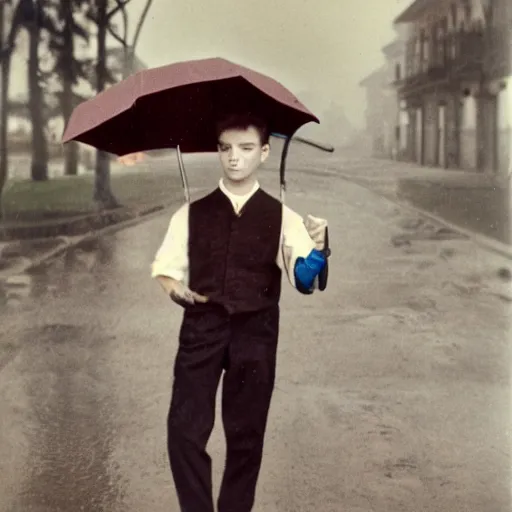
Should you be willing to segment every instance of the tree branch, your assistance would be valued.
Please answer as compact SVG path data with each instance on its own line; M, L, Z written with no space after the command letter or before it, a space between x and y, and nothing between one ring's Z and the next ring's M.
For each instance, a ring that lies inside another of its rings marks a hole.
M150 8L153 1L154 0L147 0L146 4L140 19L139 20L136 29L133 41L131 46L133 50L133 56L134 54L137 42L141 32L141 30Z
M116 0L117 4L117 6L107 13L107 19L111 20L110 19L121 10L125 8L126 6L130 1L131 0Z
M128 15L125 6L123 6L122 11L124 31L124 39L126 42L127 44L128 40ZM118 0L117 0L118 2L120 1Z
M119 42L124 46L122 47L127 47L127 41L117 34L109 22L107 26L107 31Z
M11 26L6 39L4 48L1 48L2 52L2 59L7 58L11 56L15 48L15 42L19 31L20 31L23 21L23 12L24 4L23 0L20 0L17 5L14 11L11 23Z

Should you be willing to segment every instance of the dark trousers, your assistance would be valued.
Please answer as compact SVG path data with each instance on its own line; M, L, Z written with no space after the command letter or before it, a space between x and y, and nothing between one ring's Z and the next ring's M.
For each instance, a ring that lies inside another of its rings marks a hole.
M211 460L205 449L214 424L216 394L222 372L224 371L222 391L222 417L227 447L225 467L218 503L218 512L251 512L254 503L256 486L261 464L266 425L275 379L276 355L279 325L279 306L262 311L230 315L221 307L197 311L191 310L185 312L180 334L179 346L174 369L174 383L168 419L168 451L171 468L182 512L214 512L211 477Z

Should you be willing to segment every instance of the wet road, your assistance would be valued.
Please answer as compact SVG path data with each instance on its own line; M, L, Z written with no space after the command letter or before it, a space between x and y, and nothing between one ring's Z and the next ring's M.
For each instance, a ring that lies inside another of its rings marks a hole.
M283 294L278 379L272 407L255 512L426 511L510 511L510 412L508 322L510 303L497 271L507 263L431 225L424 225L363 189L343 181L290 174L288 204L297 210L330 219L333 253L329 291L312 297L302 297L286 286ZM3 287L0 296L0 512L141 512L178 511L165 453L165 426L180 313L149 278L150 264L168 224L168 214L74 250L26 276L20 276L18 287ZM214 460L214 489L218 489L225 445L219 419L209 447ZM205 177L192 170L191 186L215 185L215 172ZM276 176L263 173L262 183L275 185Z

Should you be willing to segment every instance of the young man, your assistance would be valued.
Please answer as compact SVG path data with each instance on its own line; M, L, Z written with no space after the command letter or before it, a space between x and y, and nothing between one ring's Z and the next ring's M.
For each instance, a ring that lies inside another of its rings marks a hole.
M222 415L227 447L224 475L218 501L218 512L248 512L252 509L261 462L267 418L274 385L279 325L279 306L282 270L286 271L289 281L300 293L313 293L315 279L325 264L325 257L321 250L325 221L309 216L310 233L299 215L262 190L257 182L256 171L269 155L269 135L265 124L256 118L233 115L218 125L218 146L223 172L218 188L204 198L183 206L172 216L167 233L152 265L152 274L172 300L185 307L174 370L174 383L168 419L168 454L182 512L214 512L211 482L211 460L205 449L214 424L215 400L220 378L223 372Z

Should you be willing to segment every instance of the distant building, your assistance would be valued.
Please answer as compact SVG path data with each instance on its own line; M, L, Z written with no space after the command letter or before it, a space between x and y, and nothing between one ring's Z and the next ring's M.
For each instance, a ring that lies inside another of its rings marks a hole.
M396 81L401 79L403 75L405 66L405 47L404 42L398 33L397 38L387 45L381 48L386 60L386 76L387 80L385 86L386 99L385 106L385 118L387 121L387 138L390 144L389 152L394 159L402 159L406 158L407 152L407 136L409 119L406 111L402 108L403 106L392 84Z
M366 132L370 138L373 156L397 159L406 158L407 148L408 117L406 112L401 109L401 103L393 84L403 76L405 65L405 47L403 30L399 27L395 27L396 38L381 49L385 60L384 65L371 73L358 84L366 89Z
M394 102L393 98L387 95L387 87L390 82L387 68L383 66L367 76L358 84L366 89L365 130L370 140L372 156L379 157L392 157L392 151L393 143L390 139L390 123L394 129L396 123L395 116L386 115L390 109L390 103Z
M415 0L396 19L394 24L406 34L405 71L394 80L397 98L408 119L407 130L406 158L423 165L507 173L510 169L511 118L510 113L511 88L511 52L512 2L508 0Z

